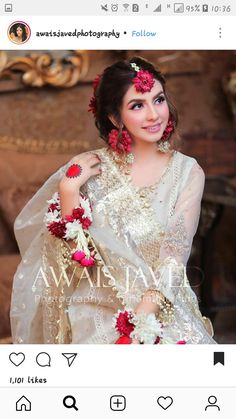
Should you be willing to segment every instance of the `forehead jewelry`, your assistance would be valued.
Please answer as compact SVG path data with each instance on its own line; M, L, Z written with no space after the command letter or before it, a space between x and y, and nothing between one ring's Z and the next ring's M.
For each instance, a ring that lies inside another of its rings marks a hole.
M134 84L136 91L141 93L150 92L152 88L154 85L155 80L153 74L146 70L142 70L136 63L130 63L131 66L137 74L132 80Z

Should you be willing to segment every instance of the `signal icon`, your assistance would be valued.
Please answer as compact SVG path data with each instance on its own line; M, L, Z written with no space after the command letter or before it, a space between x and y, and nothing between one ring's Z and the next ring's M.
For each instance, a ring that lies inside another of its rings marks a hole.
M152 12L161 12L162 8L162 7L161 3L160 5L156 7L156 9Z

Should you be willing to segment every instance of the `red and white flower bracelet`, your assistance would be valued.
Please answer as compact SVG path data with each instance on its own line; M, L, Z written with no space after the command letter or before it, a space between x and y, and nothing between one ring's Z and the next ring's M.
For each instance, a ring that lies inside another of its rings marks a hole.
M80 193L80 205L72 210L72 214L62 217L59 193L55 192L51 199L47 201L49 205L47 213L45 214L44 221L49 232L56 237L67 241L72 240L76 245L71 257L73 261L77 261L82 266L92 266L95 262L94 255L88 245L88 229L92 222L92 215L91 206L88 197Z
M116 340L115 344L131 344L133 339L137 339L140 343L149 344L165 344L169 343L176 344L186 344L186 341L182 340L177 341L177 342L172 339L168 338L164 336L164 327L162 323L157 319L154 313L136 313L131 310L119 311L114 315L113 321L113 325L115 329L121 336Z

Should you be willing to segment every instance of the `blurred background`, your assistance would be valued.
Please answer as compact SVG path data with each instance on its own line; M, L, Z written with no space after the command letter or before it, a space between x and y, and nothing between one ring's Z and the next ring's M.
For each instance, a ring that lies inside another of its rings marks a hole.
M202 313L210 317L215 328L215 338L218 343L236 343L236 270L235 266L236 244L236 219L235 215L236 203L236 55L235 51L76 51L1 51L0 57L0 238L0 343L11 343L9 316L11 290L13 276L20 258L13 232L13 224L17 215L25 204L52 173L65 163L74 155L85 151L103 147L104 143L98 136L91 113L87 111L89 100L92 94L92 81L97 74L102 72L104 68L117 60L139 55L151 61L165 74L172 99L179 112L179 130L182 140L181 152L197 159L206 173L206 183L198 232L195 237L187 271L190 282L198 297Z

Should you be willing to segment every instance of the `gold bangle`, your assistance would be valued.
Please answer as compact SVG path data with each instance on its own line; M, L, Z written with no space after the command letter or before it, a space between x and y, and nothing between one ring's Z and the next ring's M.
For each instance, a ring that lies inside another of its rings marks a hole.
M174 307L172 303L162 294L162 292L156 289L150 289L149 288L148 293L149 291L152 299L152 302L158 306L160 310L158 317L163 323L168 324L172 322L173 318L174 311Z

